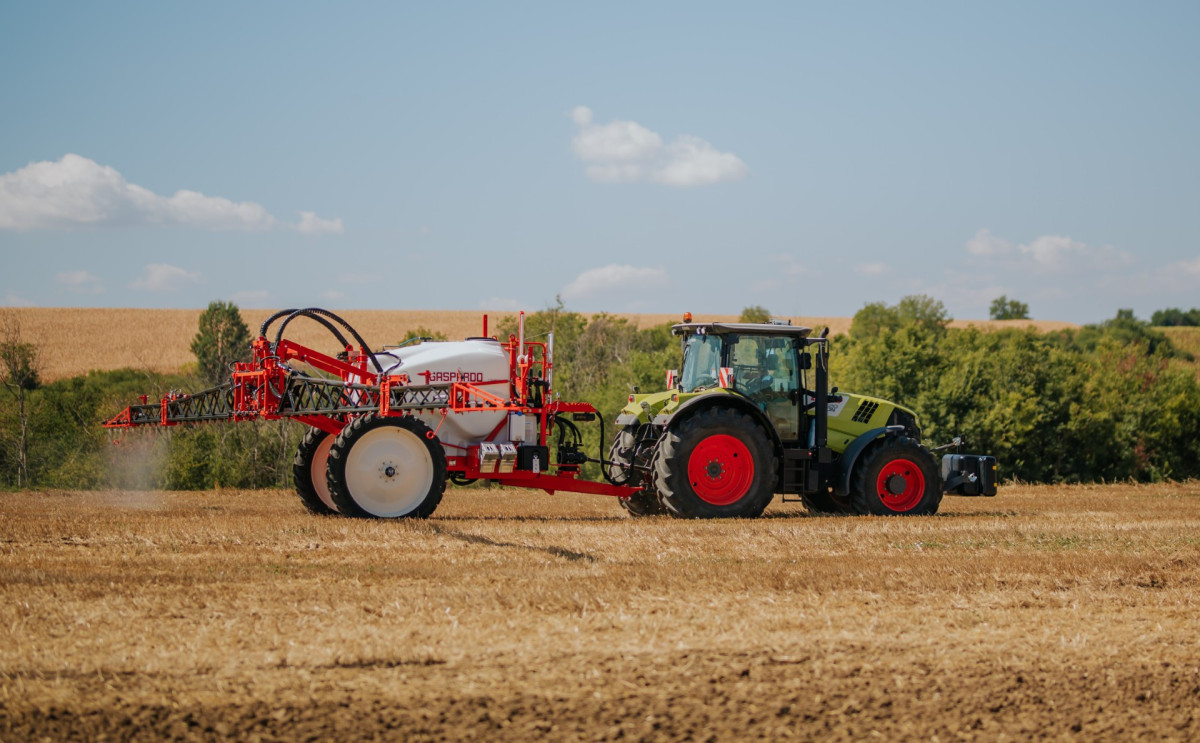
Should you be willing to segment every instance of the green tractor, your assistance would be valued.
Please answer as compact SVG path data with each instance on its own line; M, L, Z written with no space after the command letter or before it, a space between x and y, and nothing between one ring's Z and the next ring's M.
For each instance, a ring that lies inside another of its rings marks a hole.
M828 390L828 330L814 338L811 329L788 324L716 323L684 323L673 326L672 333L683 337L683 363L680 372L668 371L666 391L632 395L617 419L618 431L608 455L607 474L612 482L642 488L620 502L631 515L669 514L687 518L758 517L776 494L795 495L813 512L888 515L925 515L937 513L943 494L995 496L997 464L994 457L959 453L943 455L940 466L932 451L922 444L918 419L914 411L881 399ZM959 439L941 449L962 445Z

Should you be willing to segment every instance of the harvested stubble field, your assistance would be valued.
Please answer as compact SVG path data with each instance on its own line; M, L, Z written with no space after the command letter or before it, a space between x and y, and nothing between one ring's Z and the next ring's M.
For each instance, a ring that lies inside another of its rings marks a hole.
M451 490L434 518L423 522L372 522L310 516L285 492L55 492L1 495L0 736L6 739L239 739L554 740L935 739L1195 739L1200 733L1200 482L1154 486L1004 487L996 499L947 499L938 517L902 519L809 516L793 504L776 504L762 520L710 522L626 518L607 498L498 490Z
M196 359L190 349L201 310L86 308L7 308L20 322L24 340L38 345L44 378L51 381L95 370L113 370L127 367L161 373L173 373ZM367 343L380 346L399 342L409 330L421 328L443 333L454 341L482 332L482 314L488 312L493 333L498 322L515 313L491 311L387 310L353 310L337 312L360 331ZM319 350L332 350L332 338L324 328L309 321L299 321L288 327L288 337ZM852 318L830 317L795 317L792 322L817 328L828 326L834 334L848 332ZM1026 321L966 322L954 322L955 327L971 324L992 328L1032 325L1046 331L1075 326L1064 322ZM680 314L616 314L642 328L680 320ZM272 310L242 310L242 315L254 335ZM737 316L696 313L696 321L735 321Z

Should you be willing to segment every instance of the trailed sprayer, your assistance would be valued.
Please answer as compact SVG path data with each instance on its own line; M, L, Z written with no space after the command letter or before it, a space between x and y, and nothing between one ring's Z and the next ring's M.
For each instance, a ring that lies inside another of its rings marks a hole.
M291 418L309 427L295 454L295 491L312 513L381 518L427 517L435 511L450 480L462 485L483 479L514 487L615 496L632 516L664 513L687 518L757 517L776 494L799 497L811 511L896 515L935 514L943 495L995 495L996 460L983 455L947 454L939 461L923 443L916 413L890 402L828 389L828 337L789 324L693 323L689 315L672 330L681 339L682 367L667 371L666 391L632 395L618 417L611 447L604 458L605 424L593 404L558 400L554 393L554 338L526 339L522 312L515 333L502 340L489 334L485 314L480 337L373 350L353 327L328 309L306 308L279 311L264 321L248 362L235 364L227 383L193 394L172 393L153 403L144 398L103 424L114 429ZM285 331L295 320L318 323L328 331L337 349L330 355L289 340ZM585 452L579 423L599 423L601 444L595 458ZM585 480L580 473L585 462L600 463L604 481Z

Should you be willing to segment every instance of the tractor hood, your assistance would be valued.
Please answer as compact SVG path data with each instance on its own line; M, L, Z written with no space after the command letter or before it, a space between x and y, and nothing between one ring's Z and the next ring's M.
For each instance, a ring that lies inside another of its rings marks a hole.
M630 395L628 404L619 412L616 422L618 426L624 426L650 423L672 400L675 390L668 390L660 392Z

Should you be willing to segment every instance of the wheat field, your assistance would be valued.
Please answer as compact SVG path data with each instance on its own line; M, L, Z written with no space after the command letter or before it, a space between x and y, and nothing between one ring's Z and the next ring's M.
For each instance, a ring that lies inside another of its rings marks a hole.
M94 370L127 368L160 373L173 373L196 360L189 347L196 333L199 310L86 308L13 308L4 310L18 319L24 339L38 346L44 377L48 382ZM421 311L351 310L339 313L375 348L400 341L408 331L421 327L445 334L450 340L480 335L485 312L489 315L489 334L510 312L482 311ZM308 320L298 320L288 326L288 337L318 350L337 352L336 343L324 328ZM851 319L835 317L795 317L793 323L818 328L829 326L834 334L848 332ZM974 324L987 328L1032 324L1045 331L1073 326L1067 323L1020 321L988 322L955 322L956 327ZM681 315L669 314L620 314L641 328L679 320ZM254 335L272 310L242 310L242 315ZM695 314L696 321L735 321L737 316Z
M1180 484L1057 487L1008 485L993 499L948 498L936 518L814 517L794 504L776 503L760 520L707 522L627 518L608 498L498 489L453 489L430 521L383 522L309 516L291 493L277 491L0 493L0 739L54 739L725 740L832 740L1195 739L1200 733L1200 481Z

